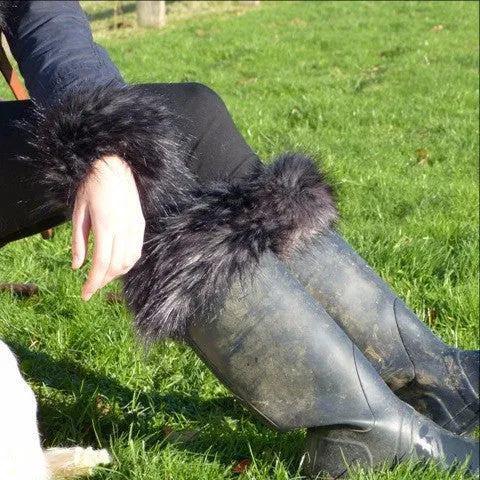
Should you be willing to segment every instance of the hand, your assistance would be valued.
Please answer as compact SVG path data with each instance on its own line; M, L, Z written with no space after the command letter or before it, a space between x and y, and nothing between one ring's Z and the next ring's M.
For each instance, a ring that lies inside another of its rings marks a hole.
M73 228L72 241L72 269L79 269L86 260L90 230L94 236L94 243L92 263L87 279L82 289L82 298L87 301L98 290L115 278L127 272L140 257L142 248L145 225L138 192L133 174L127 163L117 156L109 156L96 161L91 172L79 189L76 197L72 219Z

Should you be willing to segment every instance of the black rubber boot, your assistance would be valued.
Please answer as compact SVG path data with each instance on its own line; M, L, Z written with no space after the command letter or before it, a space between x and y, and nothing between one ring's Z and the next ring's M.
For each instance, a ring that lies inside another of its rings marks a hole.
M479 422L479 382L480 368L478 351L463 351L447 345L437 338L425 325L345 241L337 233L329 232L316 238L307 249L293 255L288 262L288 268L351 338L385 381L399 397L443 427L455 433L470 432Z
M345 474L349 464L357 463L364 467L373 467L381 463L392 463L399 459L435 459L446 466L469 460L470 471L478 470L478 443L452 434L418 413L395 396L360 351L337 324L288 271L275 255L267 252L260 258L258 267L248 280L234 282L226 297L209 316L189 325L186 340L225 385L270 425L280 431L307 427L307 471L310 476L327 474L336 478Z
M309 471L313 476L322 471L337 476L345 472L345 465L357 461L365 467L402 458L436 459L448 465L469 460L471 471L478 468L477 443L454 435L435 424L395 396L360 351L330 316L288 271L278 258L287 259L291 251L309 243L315 235L329 229L336 215L330 189L309 159L295 154L281 157L267 167L259 169L240 182L205 185L183 206L180 202L170 215L153 219L147 228L142 257L125 277L125 297L135 316L135 326L145 339L153 341L163 338L183 338L192 346L221 380L242 400L277 430L309 428ZM338 448L338 443L324 441L326 431L330 438L340 438L346 448Z

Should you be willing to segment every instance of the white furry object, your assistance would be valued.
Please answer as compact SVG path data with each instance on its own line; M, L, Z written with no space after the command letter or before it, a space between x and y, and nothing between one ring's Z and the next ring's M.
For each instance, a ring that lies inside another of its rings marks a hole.
M90 447L85 449L81 447L73 447L71 448L52 448L48 449L44 452L48 469L54 479L57 477L61 478L76 477L82 475L88 475L92 473L93 467L103 464L108 464L112 461L110 455L105 449L99 450L95 450Z
M52 480L56 478L65 478L88 474L93 466L110 463L111 459L105 450L96 451L90 448L84 449L80 447L68 448L55 448L44 451L41 446L36 417L37 405L33 392L21 375L16 358L6 344L0 340L0 480Z

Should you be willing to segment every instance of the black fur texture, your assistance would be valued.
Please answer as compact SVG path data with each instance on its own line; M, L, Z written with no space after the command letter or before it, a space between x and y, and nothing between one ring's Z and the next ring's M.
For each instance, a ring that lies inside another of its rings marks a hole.
M50 210L55 210L73 206L78 188L91 171L94 161L109 155L118 155L129 163L135 176L141 197L144 214L147 219L166 214L165 206L175 206L197 185L184 160L185 156L180 139L175 127L175 119L164 107L158 95L140 92L133 86L120 87L107 85L88 92L81 92L65 97L49 108L36 106L34 115L23 127L33 133L30 156L22 158L39 172L39 180L43 185L49 200L43 207Z
M71 206L83 181L91 171L94 161L107 155L119 155L130 164L138 185L147 226L142 257L125 277L124 289L128 305L135 315L135 326L147 341L169 338L184 338L189 322L198 321L213 314L218 303L228 292L233 281L247 278L263 253L270 249L284 258L294 249L302 247L313 236L330 228L337 217L331 190L310 159L296 154L285 155L269 166L259 168L243 181L200 184L187 167L184 143L176 132L175 119L162 105L158 95L149 95L134 88L106 86L87 93L71 96L46 109L38 108L32 122L26 126L36 132L31 143L32 153L25 159L36 169L48 193L48 208Z
M0 0L0 31L6 31L7 25L7 19L9 11L11 7L11 3L7 1L2 0L1 2Z
M293 249L302 247L314 235L331 228L336 218L336 211L331 190L308 158L298 155L285 155L268 167L262 167L242 183L219 183L205 187L194 196L190 205L186 205L176 214L156 219L147 232L141 259L125 277L125 293L128 305L136 315L135 326L143 337L150 341L166 338L184 338L188 324L212 315L218 302L227 294L233 281L238 278L246 280L265 251L271 249L282 257L287 257Z
M3 31L5 33L11 33L9 26L10 22L15 21L16 11L17 7L21 4L19 0L0 0L0 31Z

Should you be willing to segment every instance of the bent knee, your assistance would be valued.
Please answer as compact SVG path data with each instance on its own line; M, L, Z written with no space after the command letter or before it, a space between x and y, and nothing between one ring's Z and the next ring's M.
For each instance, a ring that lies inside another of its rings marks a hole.
M211 88L204 84L196 82L191 82L182 84L185 94L189 100L189 104L194 108L196 112L200 112L214 114L218 114L219 111L226 111L226 107L221 97Z

